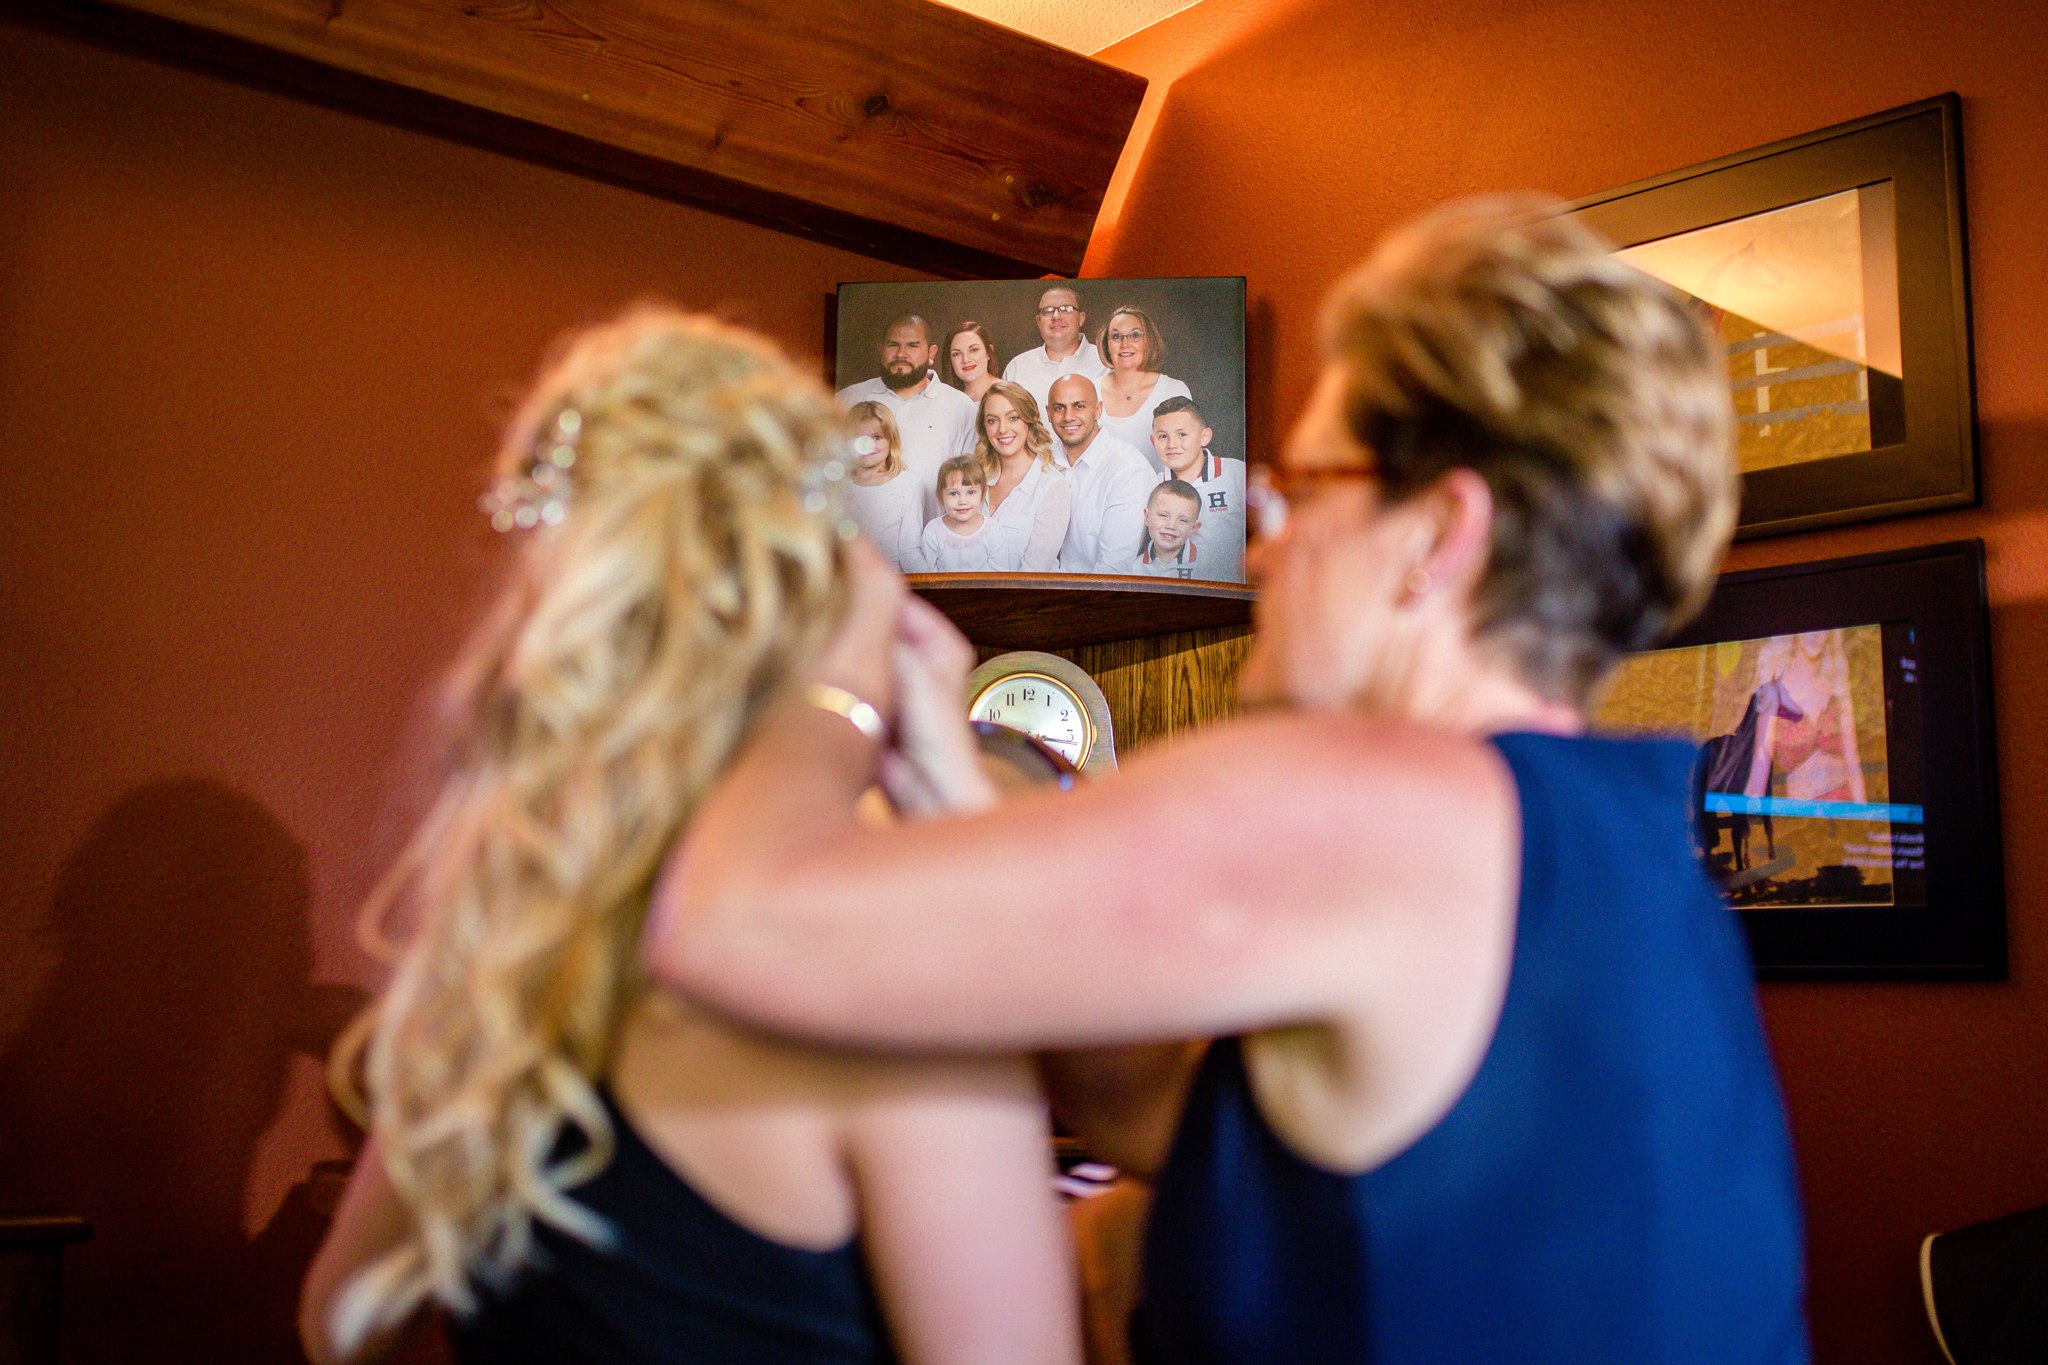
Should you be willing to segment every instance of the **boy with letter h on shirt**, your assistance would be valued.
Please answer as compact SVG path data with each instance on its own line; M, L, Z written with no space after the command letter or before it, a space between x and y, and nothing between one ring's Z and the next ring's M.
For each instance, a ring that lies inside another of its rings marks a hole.
M1215 455L1208 448L1214 434L1191 399L1177 396L1161 402L1154 410L1152 443L1166 470L1161 481L1179 480L1189 487L1199 501L1201 569L1190 576L1213 581L1242 582L1245 533L1244 503L1245 471L1244 461Z

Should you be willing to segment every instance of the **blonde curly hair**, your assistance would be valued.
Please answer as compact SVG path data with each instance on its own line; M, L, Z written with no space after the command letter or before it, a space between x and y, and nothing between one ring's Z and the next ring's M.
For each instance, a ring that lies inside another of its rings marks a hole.
M984 392L977 409L977 442L974 453L988 473L988 480L991 486L1001 478L1002 459L988 438L986 425L987 405L991 397L1002 397L1026 422L1026 451L1047 471L1060 469L1055 457L1053 438L1043 422L1039 404L1030 391L1011 381L994 380Z
M337 1047L331 1067L337 1094L366 1091L369 1128L412 1223L404 1241L349 1280L328 1325L343 1354L433 1298L458 1311L474 1306L474 1281L502 1282L528 1258L535 1221L602 1243L606 1226L568 1193L607 1164L614 1139L594 1084L607 1070L620 1020L646 989L636 951L653 879L680 830L769 706L807 667L842 612L841 532L818 494L815 471L847 458L846 423L827 391L759 337L662 306L642 305L567 340L511 420L496 473L518 481L573 429L566 516L525 535L508 583L449 679L453 768L416 835L364 908L365 935L377 939L394 913L418 923L386 991Z

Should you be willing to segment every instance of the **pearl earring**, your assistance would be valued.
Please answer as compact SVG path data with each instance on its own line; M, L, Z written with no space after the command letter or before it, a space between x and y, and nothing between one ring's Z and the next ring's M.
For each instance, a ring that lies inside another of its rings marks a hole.
M1428 594L1433 585L1432 577L1426 568L1418 564L1408 570L1404 579L1404 585L1410 598L1419 598Z

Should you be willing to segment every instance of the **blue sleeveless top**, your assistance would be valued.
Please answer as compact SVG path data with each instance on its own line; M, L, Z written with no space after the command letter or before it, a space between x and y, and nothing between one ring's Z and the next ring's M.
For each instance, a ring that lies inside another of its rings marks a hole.
M1752 968L1736 924L1699 869L1688 830L1692 748L1673 742L1516 734L1494 741L1517 781L1524 837L1513 964L1496 1033L1470 1086L1445 1117L1404 1152L1364 1176L1332 1175L1297 1158L1265 1125L1249 1088L1238 1040L1215 1043L1194 1082L1151 1211L1133 1350L1146 1365L1272 1362L1479 1363L1796 1365L1809 1359L1802 1310L1802 1238L1786 1123L1755 1006Z
M607 1250L543 1226L533 1229L539 1255L504 1291L480 1288L478 1312L450 1319L457 1358L468 1365L484 1362L632 1365L682 1361L771 1365L887 1365L896 1359L862 1260L858 1239L834 1251L812 1252L773 1242L735 1223L707 1202L648 1147L605 1089L599 1087L616 1135L614 1157L601 1173L572 1192L578 1201L607 1220L616 1236Z

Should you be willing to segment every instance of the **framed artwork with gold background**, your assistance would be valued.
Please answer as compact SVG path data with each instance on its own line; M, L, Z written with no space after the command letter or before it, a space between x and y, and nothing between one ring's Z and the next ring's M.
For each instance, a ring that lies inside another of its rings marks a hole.
M1625 733L1678 734L1697 745L1690 818L1701 857L1744 922L1761 975L1780 977L2003 978L2005 971L2004 897L1981 542L1965 541L1868 556L1727 574L1703 614L1667 647L1623 661L1591 713L1596 728Z
M1569 210L1621 246L1617 255L1695 299L1726 347L1745 487L1738 539L1973 504L1978 498L1958 97L1949 94L1578 200Z

